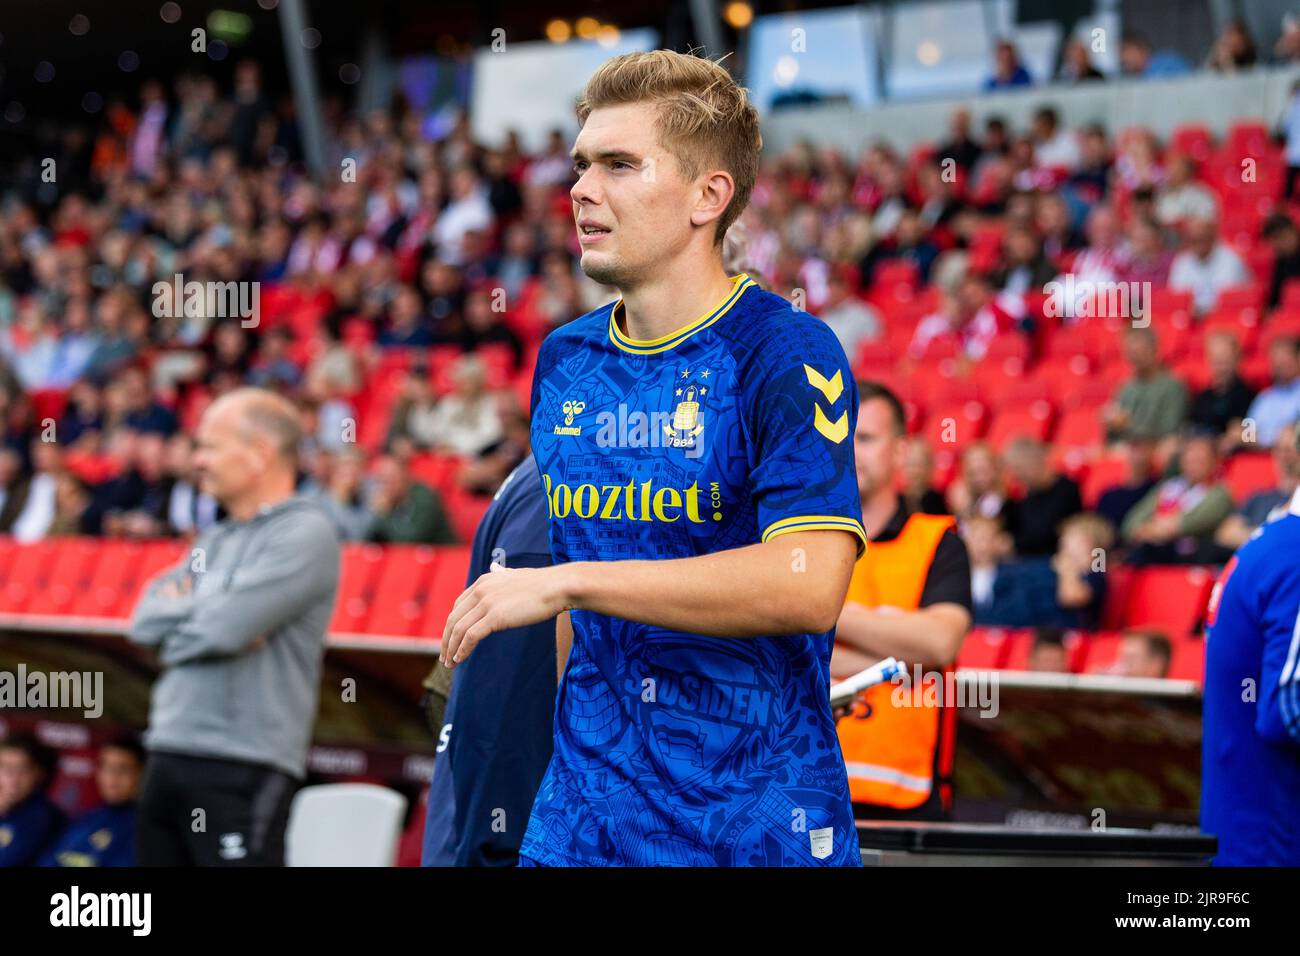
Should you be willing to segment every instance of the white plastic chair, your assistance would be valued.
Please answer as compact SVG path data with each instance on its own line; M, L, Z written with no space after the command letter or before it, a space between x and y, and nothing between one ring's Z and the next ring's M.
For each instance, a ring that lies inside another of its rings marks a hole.
M402 824L408 801L403 795L387 788L364 783L343 783L308 787L299 791L292 802L286 837L286 864L292 867L387 867L395 864Z

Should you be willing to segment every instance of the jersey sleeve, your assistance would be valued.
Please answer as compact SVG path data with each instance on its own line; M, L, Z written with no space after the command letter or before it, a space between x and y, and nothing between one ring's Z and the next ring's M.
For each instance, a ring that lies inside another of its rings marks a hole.
M831 330L814 317L796 316L790 325L758 346L755 374L747 377L747 399L753 439L752 486L761 542L782 534L811 530L844 530L857 536L859 556L866 547L853 455L853 439L858 407L858 391L841 346Z
M1261 612L1259 625L1263 638L1263 652L1256 719L1256 730L1260 736L1274 744L1300 748L1300 565L1292 565L1280 576L1268 597L1258 605Z

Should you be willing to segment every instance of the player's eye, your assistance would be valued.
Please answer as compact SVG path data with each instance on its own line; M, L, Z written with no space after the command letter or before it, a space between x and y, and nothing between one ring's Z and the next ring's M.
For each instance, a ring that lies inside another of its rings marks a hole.
M615 168L633 168L629 162L620 160L615 160L611 165Z
M585 170L587 165L585 162L580 161L574 163L572 169L575 174L581 176Z

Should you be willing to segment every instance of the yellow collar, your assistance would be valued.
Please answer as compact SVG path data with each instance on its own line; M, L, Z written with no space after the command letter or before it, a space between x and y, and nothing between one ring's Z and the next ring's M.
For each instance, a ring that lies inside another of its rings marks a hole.
M715 322L734 306L748 288L757 284L747 274L741 273L733 277L733 284L726 297L713 309L686 325L664 336L650 340L633 339L621 332L617 322L617 314L623 302L622 298L618 299L611 308L609 324L609 337L616 346L625 351L636 354L653 354L673 348L695 333Z

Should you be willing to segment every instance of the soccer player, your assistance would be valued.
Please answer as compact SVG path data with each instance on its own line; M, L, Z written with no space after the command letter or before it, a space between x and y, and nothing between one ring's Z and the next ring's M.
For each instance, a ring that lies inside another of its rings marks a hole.
M1217 865L1238 866L1280 865L1300 867L1300 493L1294 493L1288 515L1263 526L1229 561L1211 598L1206 643L1201 811L1201 829L1218 837Z
M523 865L860 865L860 855L828 691L832 635L856 558L865 546L853 461L856 386L837 338L823 322L723 268L723 237L749 201L762 147L756 112L724 68L704 59L661 50L615 57L593 74L579 104L572 205L587 276L618 289L622 297L554 331L542 346L533 383L532 444L547 501L553 567L494 569L461 594L445 626L442 655L454 667L490 634L559 615L556 637L567 665L557 696L554 753L533 808L520 856Z

